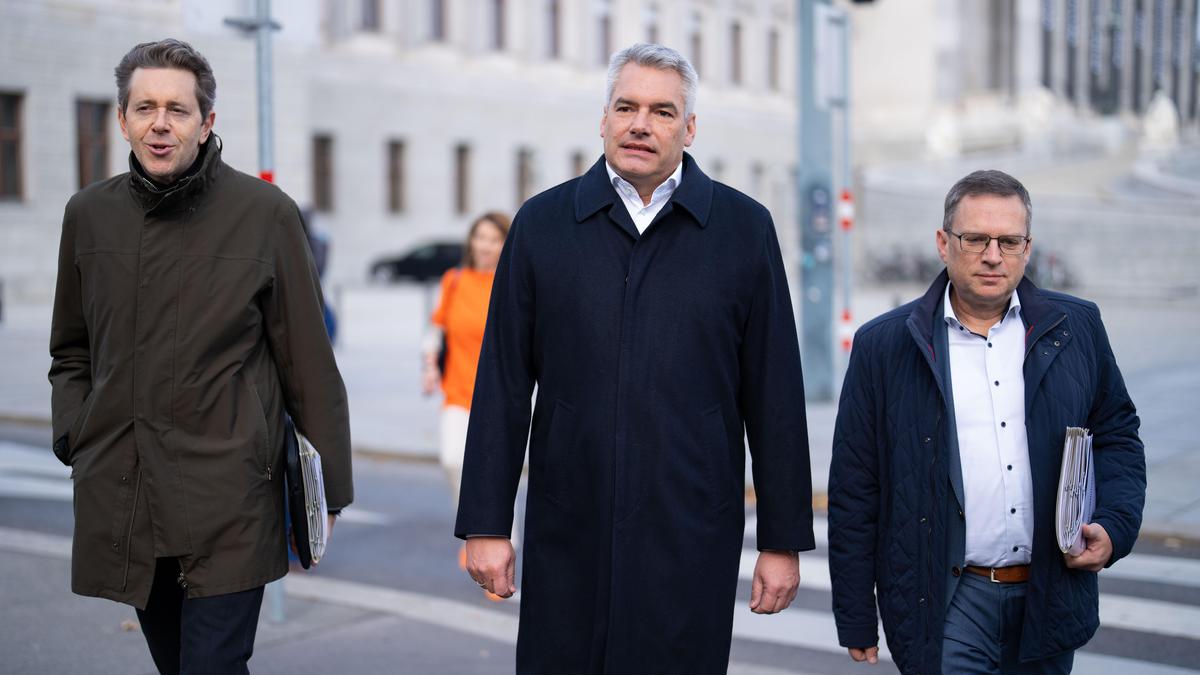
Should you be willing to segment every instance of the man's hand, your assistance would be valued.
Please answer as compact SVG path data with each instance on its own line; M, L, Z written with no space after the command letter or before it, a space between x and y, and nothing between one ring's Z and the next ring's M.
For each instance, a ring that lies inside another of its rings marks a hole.
M858 662L866 662L873 665L878 663L878 646L867 647L862 649L856 648L848 648L849 654L853 661Z
M1095 572L1101 571L1111 558L1113 551L1113 543L1105 530L1099 523L1083 524L1083 534L1086 544L1086 549L1077 556L1064 554L1065 564L1071 568Z
M496 536L480 536L467 538L466 545L467 571L471 578L482 588L503 598L511 597L516 591L515 580L515 552L508 538Z
M761 551L757 560L753 578L750 608L754 613L771 614L784 610L788 607L796 595L799 581L798 556L797 552L773 551Z

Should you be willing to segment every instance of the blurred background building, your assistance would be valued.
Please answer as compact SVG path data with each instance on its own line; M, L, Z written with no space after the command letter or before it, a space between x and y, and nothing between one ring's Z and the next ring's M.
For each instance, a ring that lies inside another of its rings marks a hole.
M635 41L660 41L677 47L694 61L701 75L695 156L707 172L752 194L786 223L795 153L794 3L787 0L724 1L550 0L293 0L273 3L273 15L283 27L274 37L276 180L300 205L313 208L315 225L332 236L331 282L365 282L371 260L431 238L459 239L472 217L487 209L514 211L528 197L587 170L601 155L600 126L608 56ZM87 183L127 169L128 148L116 125L112 68L136 42L175 36L192 43L211 60L218 82L215 130L224 140L226 162L256 174L255 78L254 43L223 23L226 17L252 15L254 2L235 0L2 0L0 20L0 138L4 161L0 170L0 265L10 293L45 295L52 290L61 212L68 196Z
M328 280L340 286L364 283L372 262L430 239L457 239L472 216L486 209L515 210L525 198L586 170L602 154L599 130L607 55L639 39L673 45L694 61L701 75L695 155L707 173L763 201L775 216L790 268L796 270L799 232L793 189L798 155L796 81L798 0L293 0L275 3L274 74L276 180L333 240ZM1039 205L1038 235L1083 275L1084 260L1108 250L1077 241L1076 225L1120 238L1131 213L1150 218L1168 233L1144 256L1166 256L1166 268L1200 284L1199 274L1179 253L1179 242L1192 242L1200 162L1177 148L1198 133L1198 0L837 0L850 17L852 166L859 211L856 277L888 279L879 257L937 224L943 192L959 174L985 164L1011 170L1030 184ZM128 150L116 124L112 67L133 43L173 36L190 41L211 59L218 81L216 132L224 139L226 161L247 173L257 172L254 43L223 20L253 14L253 0L0 0L0 271L6 296L37 301L51 296L62 206L79 187L127 169ZM917 240L924 261L932 254L932 235Z

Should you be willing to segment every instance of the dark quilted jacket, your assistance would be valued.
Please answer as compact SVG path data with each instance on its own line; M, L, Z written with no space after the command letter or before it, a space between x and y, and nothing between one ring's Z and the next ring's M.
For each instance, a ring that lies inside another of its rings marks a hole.
M947 531L961 526L947 469L947 397L943 392L941 355L935 351L934 329L948 277L944 270L923 297L872 320L858 331L842 391L836 425L829 488L829 539L834 611L841 645L862 648L878 643L877 617L881 617L892 659L903 673L940 673L941 647L950 569ZM1030 583L1020 650L1022 660L1043 658L1084 645L1099 626L1097 574L1067 569L1058 549L1053 531L1055 501L1065 427L1084 426L1093 431L1098 490L1096 521L1110 534L1115 549L1109 565L1130 552L1140 526L1145 492L1145 464L1136 411L1128 395L1095 304L1063 294L1041 290L1026 279L1018 286L1027 333L1024 370L1027 430L1032 471L1035 523Z

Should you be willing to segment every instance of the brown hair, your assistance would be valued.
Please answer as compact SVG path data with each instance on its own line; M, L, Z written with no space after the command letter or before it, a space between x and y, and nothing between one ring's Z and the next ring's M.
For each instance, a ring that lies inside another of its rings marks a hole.
M475 268L471 247L471 240L480 226L486 222L491 223L501 231L503 238L506 238L511 225L511 220L505 213L498 211L488 211L474 220L467 233L463 252L462 267L467 268Z
M202 117L206 118L214 106L216 91L216 80L208 60L188 43L172 38L159 41L142 43L132 48L121 60L114 70L118 93L118 104L121 111L125 111L128 104L130 79L137 68L169 68L190 71L196 78L195 93Z

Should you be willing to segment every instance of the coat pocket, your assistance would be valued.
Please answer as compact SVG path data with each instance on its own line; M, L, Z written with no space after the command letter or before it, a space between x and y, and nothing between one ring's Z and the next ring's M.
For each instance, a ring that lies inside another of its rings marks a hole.
M718 512L725 510L733 501L735 491L732 486L737 482L736 477L732 476L732 464L729 458L729 442L721 406L717 405L701 414L701 429L704 436L701 448L701 460L707 483L710 504Z
M269 445L269 429L263 404L256 387L253 382L246 378L244 374L239 377L251 401L253 419L255 455L257 465L269 476L269 471L271 464L271 455Z
M56 443L53 449L56 455L65 465L70 465L78 452L83 446L83 442L86 438L84 434L91 409L95 399L95 392L93 391L83 400L76 418L67 432L66 443L61 445Z
M567 506L569 492L568 487L569 477L568 464L575 449L575 408L562 400L556 399L552 413L545 451L543 494L551 501L561 506Z

